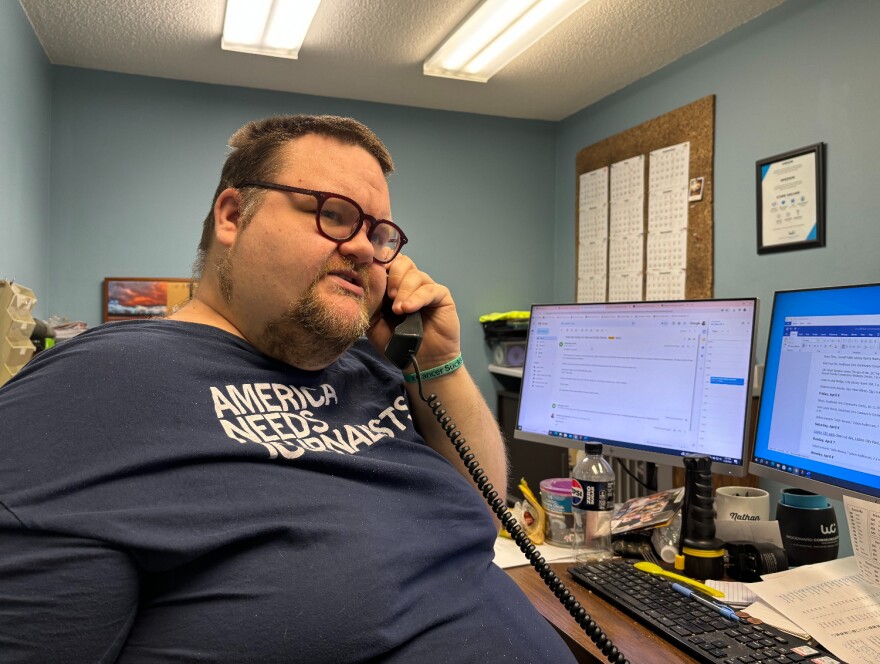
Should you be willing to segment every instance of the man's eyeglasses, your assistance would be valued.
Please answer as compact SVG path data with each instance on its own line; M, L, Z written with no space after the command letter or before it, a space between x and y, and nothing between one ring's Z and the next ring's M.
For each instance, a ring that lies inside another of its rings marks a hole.
M401 229L392 222L365 214L359 204L352 199L339 194L301 188L261 181L247 181L235 188L252 187L277 190L314 198L315 202L314 209L317 228L321 235L338 243L346 242L354 237L361 229L364 223L368 224L367 236L373 245L374 261L385 264L391 262L397 255L408 239ZM313 204L302 201L298 208L309 212Z

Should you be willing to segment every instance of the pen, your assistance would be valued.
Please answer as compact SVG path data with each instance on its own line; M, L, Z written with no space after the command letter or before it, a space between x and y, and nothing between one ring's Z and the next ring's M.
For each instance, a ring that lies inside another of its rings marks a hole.
M672 588L681 594L719 613L728 619L737 622L741 622L734 609L730 607L713 601L702 596L688 588L677 583L672 583Z

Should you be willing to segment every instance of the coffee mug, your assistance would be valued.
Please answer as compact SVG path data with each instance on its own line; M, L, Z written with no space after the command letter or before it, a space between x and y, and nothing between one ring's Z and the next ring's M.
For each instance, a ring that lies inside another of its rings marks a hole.
M769 521L769 492L758 488L739 486L726 486L717 488L715 496L715 511L717 520L750 521Z
M826 497L804 490L792 488L787 488L782 490L776 512L783 544L791 566L811 564L833 560L837 557L839 546L839 534L835 510Z

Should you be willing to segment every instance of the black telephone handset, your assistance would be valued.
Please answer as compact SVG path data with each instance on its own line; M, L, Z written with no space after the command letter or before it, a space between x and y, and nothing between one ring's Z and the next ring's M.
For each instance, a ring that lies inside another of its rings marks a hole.
M386 297L383 303L382 316L392 329L392 335L384 351L385 357L401 370L406 368L419 348L423 337L423 326L420 312L416 312L406 315L395 314L391 308L392 300Z
M449 438L476 485L495 514L537 572L576 622L600 649L612 664L629 664L629 660L616 647L551 569L507 507L503 499L494 488L463 437L435 394L424 396L418 363L415 358L423 337L423 326L420 312L403 315L395 314L391 308L392 300L386 296L382 308L382 316L392 329L392 334L383 354L401 371L413 362L420 398L428 405L441 427Z

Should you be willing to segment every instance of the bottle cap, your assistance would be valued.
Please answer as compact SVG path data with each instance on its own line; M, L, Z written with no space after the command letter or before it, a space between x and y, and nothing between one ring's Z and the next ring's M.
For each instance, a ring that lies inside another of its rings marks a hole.
M676 547L672 545L667 544L662 546L660 553L661 559L668 564L672 564L675 562L678 552Z
M603 446L601 443L589 442L585 442L585 450L586 454L591 455L601 455L603 451Z

